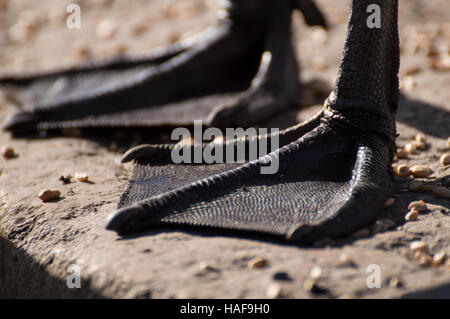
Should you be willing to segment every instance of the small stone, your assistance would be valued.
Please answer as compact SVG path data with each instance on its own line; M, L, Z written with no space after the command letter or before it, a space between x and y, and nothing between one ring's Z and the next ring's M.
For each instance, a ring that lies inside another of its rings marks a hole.
M445 251L441 251L435 254L434 253L433 260L433 266L437 266L442 264L446 261L447 257L447 255Z
M87 174L83 173L75 173L75 177L78 181L86 183L89 181L89 176Z
M440 198L450 198L450 189L447 188L442 186L437 186L432 189L434 190L432 190L435 195Z
M321 266L313 266L315 267L311 268L310 273L310 277L316 279L320 278L322 275L323 271Z
M2 156L6 159L10 159L13 158L17 156L14 149L12 147L8 146L3 146L1 149Z
M395 198L391 197L390 197L385 201L384 206L385 210L386 209L392 206L395 202Z
M432 265L433 260L431 256L425 254L421 254L420 258L419 259L419 264L424 267L427 267Z
M401 80L400 85L400 89L404 89L405 90L410 91L414 88L416 87L416 83L415 79L411 76L406 76Z
M405 69L405 75L413 75L418 73L422 70L417 66L412 66Z
M271 299L275 299L283 297L284 293L284 292L281 285L276 283L272 283L268 288L266 294L267 298Z
M425 242L421 241L413 241L409 246L410 250L415 253L415 252L419 252L419 253L428 255L429 254L429 250L428 246Z
M420 200L422 201L414 201L409 204L408 209L411 210L413 209L418 211L419 213L428 209L427 206L424 201Z
M409 143L405 145L405 148L404 148L407 153L411 154L415 154L416 152L416 145L412 143Z
M38 195L39 198L44 202L50 201L55 199L59 198L61 194L60 191L56 190L47 189L43 189Z
M399 165L394 172L395 175L401 177L406 177L410 175L410 170L408 166L403 164L401 165Z
M254 258L248 262L248 268L252 269L263 268L267 266L268 264L268 260L262 257L258 257Z
M349 254L344 253L342 254L341 254L339 258L339 262L338 265L344 267L356 267L357 265L354 260Z
M450 165L450 153L446 153L442 155L440 159L441 164L445 166Z
M396 158L399 159L406 159L408 158L408 154L409 154L406 150L402 149L398 149L396 153Z
M389 287L394 288L401 288L403 285L402 281L397 277L392 277L389 281Z
M104 40L112 38L115 34L117 28L115 24L112 20L101 20L97 25L96 30L96 34L99 39L103 39Z
M410 171L413 175L415 177L420 178L424 178L429 176L432 174L432 170L428 167L424 165L415 165L411 167Z
M405 215L405 220L408 221L413 221L417 220L418 216L419 216L419 212L416 210L414 209L410 211Z
M421 181L417 180L413 180L408 184L408 188L409 190L414 192L418 191L422 189L423 183Z
M427 142L426 137L425 135L419 133L419 134L416 135L414 139L416 142L421 143L425 143Z

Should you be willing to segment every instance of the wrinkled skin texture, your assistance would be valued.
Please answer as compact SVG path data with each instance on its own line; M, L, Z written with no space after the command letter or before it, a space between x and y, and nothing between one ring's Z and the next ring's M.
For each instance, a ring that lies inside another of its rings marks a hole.
M391 171L395 137L395 117L398 101L398 76L399 62L397 14L398 0L353 0L343 58L335 88L319 114L311 120L273 135L256 137L262 140L280 137L280 148L256 160L243 164L193 165L174 165L169 157L174 145L142 145L125 153L124 161L136 160L133 176L119 203L119 210L110 217L106 227L123 235L140 232L157 227L179 226L197 229L211 228L221 232L256 233L284 238L295 243L304 244L326 237L344 236L372 222L391 191L393 179ZM282 68L260 67L259 73L262 85L247 91L244 98L245 103L239 103L215 110L209 118L211 124L235 125L244 124L236 120L272 108L284 99L273 99L274 87L283 88L292 85L290 80L270 82ZM229 12L232 19L251 16L257 21L266 21L265 12L277 9L281 17L292 9L292 5L269 0L258 2L257 7L252 7L256 2L232 1L236 6ZM366 23L368 6L373 3L380 5L383 21L381 29L369 29ZM275 161L279 162L279 170L273 175L261 175L261 167ZM18 119L10 128L31 121ZM290 56L285 54L281 62L288 63ZM283 26L283 20L272 21L279 26ZM271 61L276 61L276 56L272 50ZM283 72L281 78L291 78ZM270 102L252 104L260 100ZM283 93L295 91L282 89ZM247 145L248 139L240 141Z

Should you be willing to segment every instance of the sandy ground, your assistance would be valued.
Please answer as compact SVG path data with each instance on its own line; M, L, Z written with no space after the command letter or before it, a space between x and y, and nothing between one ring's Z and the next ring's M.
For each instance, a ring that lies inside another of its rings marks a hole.
M14 139L2 131L0 145L11 145L19 156L12 159L0 159L0 296L5 297L224 298L262 298L275 296L290 298L357 298L450 297L450 270L448 265L430 266L411 257L408 248L413 241L425 241L432 255L450 251L450 200L439 198L430 191L408 191L409 178L396 178L395 204L380 213L380 220L369 228L365 235L318 243L312 247L299 247L253 239L174 231L155 231L136 237L120 238L104 229L106 218L114 209L131 173L130 167L119 163L122 149L78 137L57 137L49 139ZM65 24L67 1L0 0L0 74L16 74L71 66L89 59L101 58L122 52L139 53L196 33L214 22L217 0L78 1L82 10L82 29L68 29ZM402 98L398 117L399 147L405 146L419 133L426 135L427 148L395 164L426 164L433 170L433 175L421 180L427 185L447 185L450 169L438 160L449 148L447 139L450 134L450 7L445 0L400 0L400 17L402 48ZM272 121L271 126L288 126L296 118L301 121L315 112L334 81L344 40L348 1L320 0L320 4L332 24L329 32L305 26L300 15L295 18L295 37L302 69L301 78L308 88L302 101L303 111L292 110ZM422 199L429 208L414 221L405 222L409 202ZM62 194L61 200L44 204L36 196L42 188L58 188ZM78 264L81 272L81 289L69 289L65 282L72 273L66 267ZM381 288L367 287L368 265L380 265ZM62 175L86 172L93 183L74 182L64 185L57 179ZM321 273L319 285L323 288L322 294L312 294L305 285L313 268L313 274ZM97 24L105 19L111 21L115 30L109 37L96 33ZM14 106L0 96L0 121L13 112ZM268 265L260 269L249 269L248 262L256 257L266 258ZM282 272L287 273L290 280L277 280Z

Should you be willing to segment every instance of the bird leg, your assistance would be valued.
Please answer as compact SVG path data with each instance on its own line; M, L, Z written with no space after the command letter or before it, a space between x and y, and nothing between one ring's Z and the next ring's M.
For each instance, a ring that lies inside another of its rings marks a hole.
M281 237L299 244L308 243L326 237L332 238L347 235L372 222L392 191L393 179L391 166L395 147L395 116L398 103L399 42L398 33L398 0L352 0L346 42L337 81L334 90L326 101L322 112L310 121L280 133L280 148L266 155L242 165L172 165L164 147L142 146L128 152L124 159L137 161L132 179L120 202L118 210L111 215L106 228L124 235L164 227L190 227L194 229L210 228L223 232L227 231L264 234ZM367 23L369 6L379 6L383 23L381 28L370 28ZM262 174L262 168L275 161L279 163L279 170L273 174ZM166 163L162 166L151 160L166 152L160 159ZM176 188L168 189L171 184Z
M3 127L15 133L27 133L42 129L98 127L151 127L190 125L193 121L202 119L217 127L226 127L237 124L245 127L265 119L291 105L296 105L299 95L298 68L290 39L291 13L296 8L304 9L308 23L325 25L325 21L311 0L282 1L279 5L270 0L230 0L225 2L216 25L200 35L138 58L125 57L110 59L63 71L19 77L0 78L0 86L11 99L22 105L22 109L7 120ZM223 100L216 99L196 103L195 98L223 95ZM190 100L194 101L177 108L168 104ZM302 7L297 4L308 3Z

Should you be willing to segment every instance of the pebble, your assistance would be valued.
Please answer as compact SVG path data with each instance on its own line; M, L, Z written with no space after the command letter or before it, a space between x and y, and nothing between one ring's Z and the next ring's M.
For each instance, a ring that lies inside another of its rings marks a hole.
M450 198L450 189L447 188L442 186L437 186L432 189L434 190L432 190L435 195L440 198Z
M421 181L417 180L413 180L408 184L408 188L409 190L414 192L418 191L422 189L423 183Z
M428 255L424 254L421 254L419 260L419 264L422 266L427 267L431 265L433 261L432 257Z
M254 258L248 262L248 268L252 269L263 268L267 266L268 264L268 260L262 257L258 257Z
M414 209L418 211L419 213L428 209L427 206L424 201L420 200L422 201L414 201L409 204L408 209L410 210Z
M414 209L410 211L405 215L405 220L408 221L413 221L417 220L418 216L419 216L419 212L416 210Z
M275 299L283 297L285 294L285 292L280 284L274 283L270 285L267 290L266 293L267 298L271 299Z
M408 152L406 150L402 149L398 149L396 153L396 158L399 159L407 159L408 157Z
M406 152L410 154L414 154L416 152L416 148L415 144L411 143L407 143L409 144L406 144L404 149L405 149Z
M344 253L340 255L339 262L338 266L356 267L357 265L354 260L349 254Z
M61 194L59 190L45 189L43 189L38 195L39 198L44 202L59 198Z
M413 241L409 246L410 250L415 253L417 252L428 255L429 254L429 250L428 246L425 242L421 241Z
M96 31L96 35L98 38L103 40L110 39L115 35L117 28L115 24L112 20L110 20L104 19L106 20L102 20L97 24Z
M415 79L411 76L405 76L400 82L400 89L404 89L408 91L409 91L416 87L416 83Z
M3 146L1 149L2 156L6 159L10 159L16 157L17 155L12 147L8 146Z
M446 153L442 155L440 159L441 164L445 166L450 165L450 153Z
M417 134L414 139L417 143L425 143L427 142L426 139L425 135L421 134Z
M394 288L401 288L403 285L402 281L397 277L392 277L389 281L389 287Z
M89 176L87 174L83 173L75 173L75 177L78 181L86 183L89 181Z
M410 168L410 171L414 177L422 178L430 176L432 174L432 170L428 167L424 165L415 165Z
M405 177L409 176L410 174L410 170L408 166L403 164L398 166L393 166L394 168L394 173L396 176Z
M317 279L321 277L323 272L322 267L320 266L314 266L310 271L310 277L314 279Z
M446 260L447 259L447 255L445 251L441 251L433 255L433 265L436 266L443 264Z

